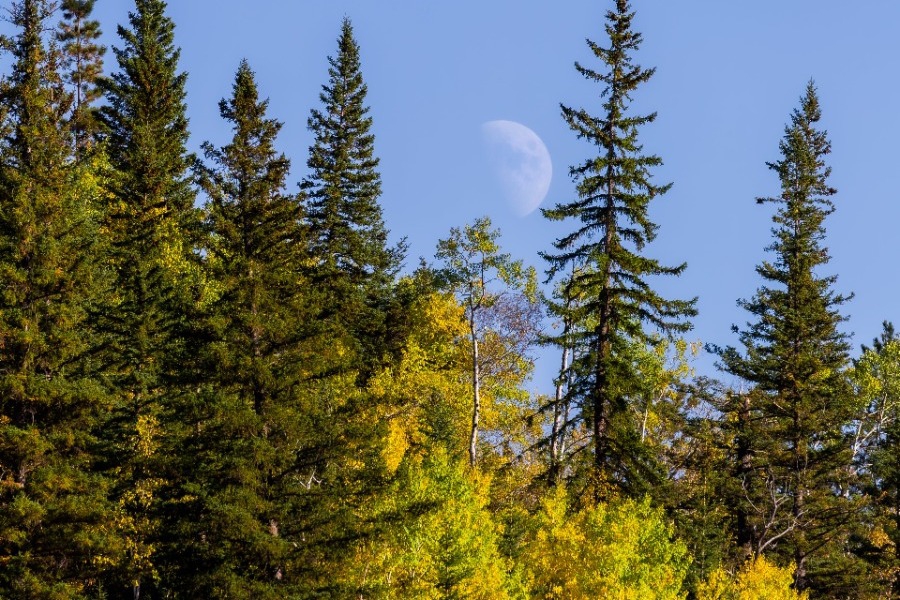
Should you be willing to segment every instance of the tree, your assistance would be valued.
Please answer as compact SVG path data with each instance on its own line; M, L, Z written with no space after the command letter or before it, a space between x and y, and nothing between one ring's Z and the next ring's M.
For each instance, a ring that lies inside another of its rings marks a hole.
M888 595L900 595L900 342L891 323L885 321L883 334L874 340L872 348L864 346L862 355L853 365L852 378L856 393L865 405L853 428L853 467L862 480L862 486L872 501L873 514L866 524L868 531L862 537L860 553L873 565L875 578L883 580Z
M660 157L642 154L638 139L639 128L654 121L657 115L629 116L627 112L632 93L653 75L654 69L644 69L632 63L631 54L638 50L642 37L631 29L632 15L627 0L617 0L615 10L608 11L606 30L610 43L609 49L588 40L588 46L608 71L600 72L576 63L576 68L586 79L603 83L603 115L595 118L586 110L562 106L562 116L576 135L597 147L598 153L569 171L577 185L577 199L542 211L546 218L556 221L571 219L579 223L575 231L554 241L555 253L543 253L550 265L550 278L572 267L564 296L584 299L567 310L576 331L566 333L559 343L586 347L584 352L572 365L574 393L579 399L581 416L589 422L593 443L593 486L596 500L605 496L609 486L627 489L640 475L629 464L629 455L634 453L635 425L620 417L627 413L627 393L639 381L625 354L630 344L648 342L652 337L647 325L667 334L683 332L691 327L685 319L695 314L694 301L667 300L651 289L648 279L661 275L678 276L686 265L668 267L639 253L655 238L657 226L648 219L649 202L668 191L671 185L654 185L650 176L651 169L661 164Z
M333 322L355 340L359 355L367 355L377 361L379 356L378 340L384 337L384 315L377 305L398 264L402 250L387 248L387 235L378 201L381 191L381 179L377 169L379 160L374 153L374 137L371 132L372 121L366 102L367 88L360 69L359 47L354 38L351 20L344 18L336 57L329 57L329 80L320 93L322 108L312 110L307 124L315 138L307 163L310 173L301 183L301 189L306 195L306 219L310 232L311 255L315 262L314 283L322 292L323 319Z
M97 84L103 70L103 57L106 51L106 47L97 43L101 35L99 22L90 18L96 0L63 0L62 5L63 18L55 38L62 44L63 62L67 69L66 78L73 91L74 100L71 117L71 127L75 140L76 149L82 150L89 145L98 132L98 125L92 105L102 94Z
M600 503L573 513L568 510L568 501L561 486L542 501L520 558L532 598L585 600L596 598L638 598L679 600L687 597L682 588L690 560L685 545L674 538L674 533L660 509L653 508L647 500L620 499L609 503Z
M12 4L11 19L19 34L11 41L12 74L2 82L0 97L4 136L0 142L0 307L0 566L0 597L73 598L102 593L97 580L121 556L122 544L108 525L115 517L106 495L110 481L97 472L97 429L109 399L92 374L91 357L98 339L89 319L89 307L100 299L107 283L100 262L104 251L100 242L97 177L71 159L72 137L65 118L71 99L65 92L58 68L58 55L41 36L52 6L43 0L23 0Z
M521 261L515 261L507 254L501 252L498 244L499 230L492 230L490 220L485 217L462 229L452 228L448 239L439 241L436 256L445 264L440 274L448 286L457 296L463 307L467 324L468 352L472 400L471 422L468 451L470 466L475 467L477 460L477 448L482 406L483 387L486 380L494 383L495 389L504 376L513 375L513 390L507 389L506 394L514 394L514 386L520 383L530 371L530 364L525 355L529 345L537 338L540 317L536 302L536 277L533 268L525 269ZM494 394L502 396L505 391L501 388L493 390ZM487 354L481 348L488 344ZM506 287L497 290L498 284ZM522 300L516 303L516 295Z
M499 527L487 507L488 496L481 481L471 479L472 471L466 472L463 465L454 462L441 450L436 448L424 461L404 461L390 494L382 499L376 509L388 513L392 525L382 539L368 540L359 548L350 577L356 582L357 595L370 598L411 599L471 598L481 600L503 600L524 596L513 592L523 586L498 549Z
M172 482L174 474L166 471L166 446L180 434L181 422L166 420L179 396L193 353L187 351L188 331L200 293L199 254L193 251L199 228L198 212L194 207L194 194L187 171L192 160L186 150L188 134L184 100L186 75L178 72L179 51L174 47L174 23L165 15L166 3L161 0L136 0L135 10L129 13L130 28L118 27L123 46L114 49L119 71L99 82L108 103L99 111L112 170L109 188L111 199L105 226L111 241L109 261L115 273L116 294L96 317L106 336L105 369L109 383L116 390L117 404L106 426L110 467L119 475L115 497L123 509L122 528L127 532L133 548L129 562L123 565L120 584L132 587L136 596L161 574L153 559L159 545L162 488Z
M738 303L757 319L739 334L744 354L733 348L715 348L724 370L753 385L745 397L744 418L752 427L753 436L745 438L758 496L748 499L758 510L751 514L754 552L771 551L796 564L795 583L800 591L809 588L823 594L829 585L825 572L833 570L820 560L826 556L843 554L841 547L846 538L854 504L841 497L840 490L848 490L847 470L851 457L843 432L854 413L846 372L849 361L849 343L838 327L845 319L838 309L848 298L833 292L836 276L821 276L818 271L830 258L822 243L825 234L824 219L835 210L831 197L837 192L827 182L831 170L824 162L831 149L826 133L816 128L822 114L814 85L810 82L780 142L781 160L767 164L780 178L780 196L758 199L758 203L776 203L771 251L775 261L764 261L756 270L764 282L751 300Z
M780 567L769 562L763 555L747 562L734 577L722 570L718 570L712 573L708 580L700 584L697 595L698 600L806 600L809 595L805 592L799 592L791 588L793 580L791 567Z
M299 430L303 408L295 392L303 371L310 368L304 350L306 322L303 265L306 251L301 223L301 208L297 198L285 192L285 181L291 162L273 146L282 124L266 116L268 101L259 99L255 77L246 61L242 61L235 77L232 96L219 102L221 117L231 124L234 132L231 142L220 149L204 143L204 151L210 165L200 170L200 183L208 198L208 267L217 295L208 308L208 340L204 366L209 386L208 408L192 415L197 424L181 451L190 462L184 496L191 499L182 509L183 531L174 562L180 569L178 588L196 597L238 596L260 598L284 597L291 576L284 572L286 555L296 541L281 535L289 515L281 498L298 493L300 486L289 483L299 479L297 448L308 442L310 432Z

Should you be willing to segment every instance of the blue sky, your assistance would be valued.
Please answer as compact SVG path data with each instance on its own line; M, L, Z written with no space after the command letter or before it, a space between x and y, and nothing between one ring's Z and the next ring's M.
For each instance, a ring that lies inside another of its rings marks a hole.
M637 0L635 28L645 36L638 63L658 68L656 76L634 95L634 110L659 112L658 120L641 133L645 148L665 160L656 181L674 181L672 192L656 202L651 213L661 230L647 252L667 263L689 262L683 277L660 282L659 288L672 297L699 296L699 311L690 339L726 344L735 342L729 326L747 321L735 300L752 295L759 283L754 270L770 240L771 205L757 206L754 198L778 193L778 180L764 164L778 158L778 141L809 78L816 80L823 109L823 123L833 143L831 183L837 188L836 211L826 223L832 260L824 272L839 274L837 291L857 295L844 309L855 348L878 334L883 319L897 319L897 240L893 234L900 219L894 176L900 128L896 57L900 55L900 3L884 0L855 3L815 0L757 0L753 2ZM547 222L537 212L520 219L500 199L485 158L479 127L488 120L512 120L532 128L545 142L553 159L554 177L544 206L569 199L574 194L567 168L591 155L592 148L574 137L559 116L559 102L599 111L599 88L580 77L572 67L575 60L594 65L584 38L604 43L603 17L612 0L457 0L449 3L418 0L171 0L170 7L186 72L193 148L205 140L223 144L231 136L218 115L217 101L228 94L239 61L246 57L257 74L261 93L271 99L270 114L285 123L279 146L293 161L292 184L302 178L311 137L305 126L310 108L316 106L343 15L352 18L361 51L382 174L384 218L394 238L408 237L412 268L420 255L431 259L436 241L454 227L488 214L502 231L504 249L543 270L537 253L570 227ZM103 25L106 43L116 45L115 24L125 22L130 0L98 0L95 12ZM558 359L547 356L537 375L546 380ZM698 372L715 375L712 357L697 360Z

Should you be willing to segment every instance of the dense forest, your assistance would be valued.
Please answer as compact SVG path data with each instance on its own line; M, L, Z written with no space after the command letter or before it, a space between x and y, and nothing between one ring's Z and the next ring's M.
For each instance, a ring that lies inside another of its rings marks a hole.
M829 273L824 221L833 211L829 150L815 84L807 83L768 164L777 194L756 200L772 217L771 244L761 250L756 274L763 284L740 302L748 318L732 346L707 345L728 384L692 373L691 357L704 349L688 339L697 299L664 297L656 288L662 278L677 278L688 266L647 252L657 232L648 207L671 187L653 177L663 158L643 152L641 134L656 114L636 114L629 105L655 71L634 61L641 41L628 0L615 0L589 45L593 62L575 65L599 100L587 108L562 105L562 118L590 152L571 169L572 197L542 212L569 232L547 242L539 271L502 250L499 232L486 217L447 231L431 258L410 267L404 244L390 245L379 202L382 184L360 53L349 18L336 25L337 48L320 62L327 76L307 124L313 136L300 186L287 183L292 160L277 150L280 130L248 62L241 62L218 112L234 136L223 146L205 143L199 156L188 151L185 83L173 24L163 0L136 0L107 64L91 0L15 0L4 4L15 35L1 39L6 68L0 83L0 599L243 598L680 599L900 598L900 338L887 321L882 334L853 359L835 274ZM538 348L559 366L547 396L527 392Z

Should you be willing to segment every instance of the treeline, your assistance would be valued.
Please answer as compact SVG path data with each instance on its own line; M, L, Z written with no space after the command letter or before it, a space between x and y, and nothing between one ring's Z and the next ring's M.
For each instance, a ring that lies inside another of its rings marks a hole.
M291 161L277 149L280 122L270 116L249 64L242 62L219 112L234 133L227 145L203 144L202 157L189 154L184 82L171 19L162 0L136 0L105 77L99 25L91 16L94 0L14 0L7 7L15 35L1 40L10 65L0 84L0 598L565 598L900 598L900 342L891 325L852 362L835 277L826 274L825 218L834 210L818 96L810 82L788 124L771 168L781 188L757 202L773 205L773 240L757 270L764 284L742 305L750 315L735 347L708 346L733 387L691 374L690 359L701 348L686 341L696 301L665 298L652 288L660 276L678 276L685 268L644 254L656 231L647 207L670 188L651 176L662 159L643 153L638 135L656 116L630 113L630 99L654 73L632 62L640 41L627 0L617 0L607 15L603 43L588 42L595 62L575 67L603 94L593 109L562 107L564 120L594 151L572 171L574 198L543 213L572 227L546 254L548 294L541 294L537 273L503 251L489 219L478 219L438 241L433 262L404 271L405 247L389 245L379 203L381 187L358 45L346 19L308 126L314 136L299 189L286 184ZM558 349L560 367L553 396L535 397L526 392L537 344Z

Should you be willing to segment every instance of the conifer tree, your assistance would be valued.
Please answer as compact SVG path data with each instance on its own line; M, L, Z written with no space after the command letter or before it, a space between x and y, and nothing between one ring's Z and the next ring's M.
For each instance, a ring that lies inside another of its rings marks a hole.
M95 192L90 175L71 160L71 134L65 119L70 104L58 68L58 52L41 37L51 7L45 0L22 0L12 5L11 19L19 34L11 41L12 75L2 83L3 136L0 148L0 336L0 588L0 596L12 598L66 598L100 594L98 579L122 550L107 525L114 517L106 498L107 480L96 473L97 441L95 434L107 398L90 374L89 358L96 340L87 313L104 287Z
M377 355L377 340L384 338L385 316L378 304L384 302L383 292L398 264L401 250L387 248L387 233L378 200L381 194L381 178L377 169L379 161L374 152L374 136L371 132L372 122L366 102L367 88L361 72L359 49L350 20L345 17L338 40L338 54L329 58L329 80L320 93L321 109L313 109L307 125L315 137L307 163L310 172L300 185L306 197L306 218L310 231L311 254L316 265L314 275L317 286L324 294L321 303L325 311L324 318L334 322L354 339L358 349L367 348L367 355Z
M117 405L106 428L110 465L120 477L115 495L123 510L122 528L128 533L132 551L122 570L120 584L132 587L136 598L150 582L162 576L153 556L160 546L159 512L164 488L171 483L172 473L166 473L166 445L179 435L177 422L168 421L188 360L186 331L199 285L197 259L190 242L198 237L198 212L194 207L194 194L187 171L191 161L185 147L188 137L184 87L187 75L178 72L179 51L174 45L174 24L166 15L166 3L161 0L136 0L135 10L129 13L129 26L117 28L123 47L114 49L119 71L99 82L108 103L99 110L113 172L109 179L111 200L106 223L112 246L109 261L115 272L117 294L97 318L106 333L105 369L117 396Z
M771 251L775 258L756 267L764 282L751 300L739 302L755 319L739 334L744 353L732 347L717 349L723 369L754 386L744 397L742 413L748 428L744 432L744 459L756 480L744 488L756 490L749 499L757 509L748 515L754 552L775 552L796 565L795 584L801 590L812 588L821 594L839 592L828 587L833 582L837 557L843 554L853 504L840 497L838 490L847 488L846 474L852 456L842 431L854 414L846 372L849 361L847 337L838 328L845 319L838 309L848 298L832 291L837 277L820 275L820 269L830 258L822 243L825 234L824 219L835 210L831 198L837 191L828 184L830 169L824 161L831 149L826 133L816 127L822 114L814 85L810 82L780 142L781 160L767 164L779 177L782 189L778 196L758 199L758 203L776 203Z
M668 191L671 185L655 185L651 179L651 169L661 164L660 157L642 154L637 135L641 127L654 121L657 114L632 116L627 113L632 94L655 73L634 64L632 58L643 38L631 29L633 16L627 0L617 0L615 9L607 12L608 49L588 40L589 48L605 70L599 71L576 63L576 68L585 78L604 84L602 115L596 118L586 110L562 106L562 116L573 131L596 147L598 153L569 170L577 186L577 199L543 211L545 217L555 221L574 220L577 224L575 231L554 241L555 253L542 254L550 262L549 277L573 268L565 295L583 300L569 309L573 326L558 342L586 348L571 366L574 377L569 393L578 398L581 416L589 423L593 446L592 483L596 500L602 498L612 485L638 494L652 474L642 464L638 425L628 417L629 392L640 384L628 357L630 345L650 342L648 326L668 334L686 331L691 325L684 319L695 314L694 301L667 300L651 289L649 279L662 275L678 276L686 265L668 267L640 253L655 238L657 226L648 219L649 202Z
M210 308L211 343L207 350L206 371L211 374L213 403L184 450L192 472L188 489L192 510L178 563L182 569L181 589L196 597L284 598L293 573L285 570L285 554L298 542L284 536L285 519L301 517L286 512L285 496L300 494L298 481L305 474L297 472L297 450L310 436L300 428L302 408L296 390L303 371L308 308L304 306L303 262L306 250L301 227L301 207L297 198L285 192L285 181L291 162L273 146L282 124L266 116L268 101L259 99L254 75L245 60L237 70L232 97L219 103L222 118L231 123L234 133L232 141L221 149L205 143L204 151L211 164L201 171L201 184L209 199L208 220L210 235L207 260L219 297Z
M101 33L99 22L90 18L96 0L63 0L61 7L63 15L56 38L62 44L63 62L67 70L66 78L72 89L74 98L71 117L71 127L77 148L82 149L88 145L97 133L98 125L92 105L102 94L97 84L103 70L103 57L107 48L98 43Z

